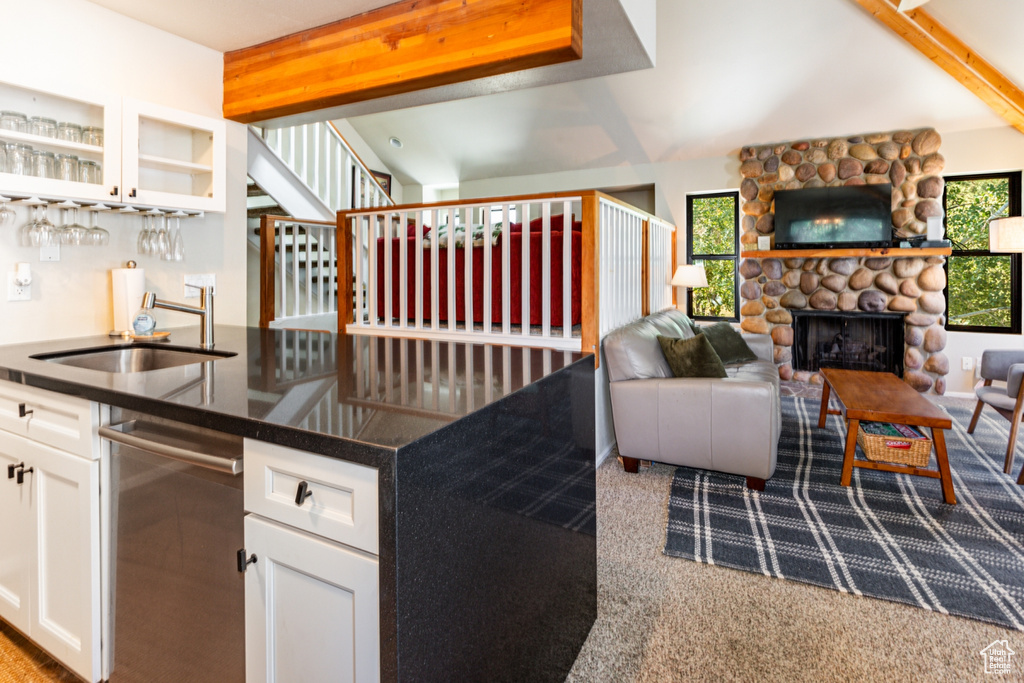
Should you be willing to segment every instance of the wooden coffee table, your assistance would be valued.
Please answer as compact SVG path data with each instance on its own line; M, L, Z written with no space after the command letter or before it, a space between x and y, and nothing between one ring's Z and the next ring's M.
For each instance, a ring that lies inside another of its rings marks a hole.
M840 485L849 487L854 467L871 469L937 478L941 480L944 501L949 504L957 504L949 466L943 430L951 428L951 418L937 406L892 373L829 369L820 370L824 380L818 426L824 428L828 414L842 415L848 426ZM930 428L934 444L938 469L934 470L903 465L855 459L859 421L893 422ZM829 410L829 398L833 392L840 405L840 410Z

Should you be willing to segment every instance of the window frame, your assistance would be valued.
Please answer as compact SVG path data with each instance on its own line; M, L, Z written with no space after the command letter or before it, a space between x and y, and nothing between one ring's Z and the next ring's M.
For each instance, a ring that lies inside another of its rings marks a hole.
M958 332L1020 335L1022 330L1022 253L992 252L987 249L981 250L976 249L960 250L953 248L950 256L946 258L943 267L946 277L946 285L943 290L946 304L944 327L948 332ZM996 327L981 325L958 325L950 323L949 264L954 257L985 257L987 256L1010 256L1011 300L1011 318L1009 327ZM1011 171L953 175L943 177L944 182L942 200L944 234L948 235L948 216L947 205L949 183L976 180L1007 179L1009 199L1007 216L1021 216L1021 187L1022 171Z
M696 261L726 261L731 260L733 264L733 282L734 316L730 317L720 316L696 316L693 311L693 296L692 289L687 288L686 295L686 313L692 320L739 322L741 304L739 296L739 276L738 269L740 257L739 229L740 223L740 206L738 190L687 194L687 226L686 249L686 264L692 264ZM693 254L694 219L693 204L694 200L719 198L720 197L732 197L734 206L733 217L733 251L731 255L709 254Z

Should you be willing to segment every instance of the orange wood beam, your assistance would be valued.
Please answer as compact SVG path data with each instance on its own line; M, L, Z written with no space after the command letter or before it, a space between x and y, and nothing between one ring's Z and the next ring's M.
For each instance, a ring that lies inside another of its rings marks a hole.
M966 87L1020 132L1024 132L1024 92L1016 85L924 10L920 8L901 13L890 0L853 0Z
M247 48L224 54L224 118L249 123L572 60L582 56L582 0L404 0L377 10Z

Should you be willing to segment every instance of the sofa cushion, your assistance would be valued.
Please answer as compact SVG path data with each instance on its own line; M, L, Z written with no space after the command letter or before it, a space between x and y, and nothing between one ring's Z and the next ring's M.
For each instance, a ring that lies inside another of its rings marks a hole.
M668 363L675 377L702 377L723 378L727 377L725 367L708 340L704 335L698 335L685 339L672 338L659 335L657 339Z
M686 326L681 326L669 316L660 313L647 316L645 320L657 329L658 333L664 336L674 338L689 338L694 336L692 331Z
M603 341L603 345L609 380L613 382L622 380L664 378L672 377L673 375L657 340L658 330L646 320L640 320L617 329L608 334Z
M721 322L701 328L701 333L706 337L724 364L744 362L757 360L757 356L750 348L739 333L727 322Z
M659 313L658 315L666 316L675 321L678 326L685 330L689 330L691 335L695 334L699 331L699 327L682 311L675 308L669 308Z

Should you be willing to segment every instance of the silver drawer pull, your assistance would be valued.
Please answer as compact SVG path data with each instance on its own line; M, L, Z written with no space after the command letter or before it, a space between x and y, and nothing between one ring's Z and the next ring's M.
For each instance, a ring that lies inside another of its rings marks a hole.
M181 431L163 425L136 420L119 424L99 427L99 435L107 440L154 454L236 476L243 472L243 461L241 453L211 454L166 442L169 441L183 442ZM156 440L164 436L165 440Z

